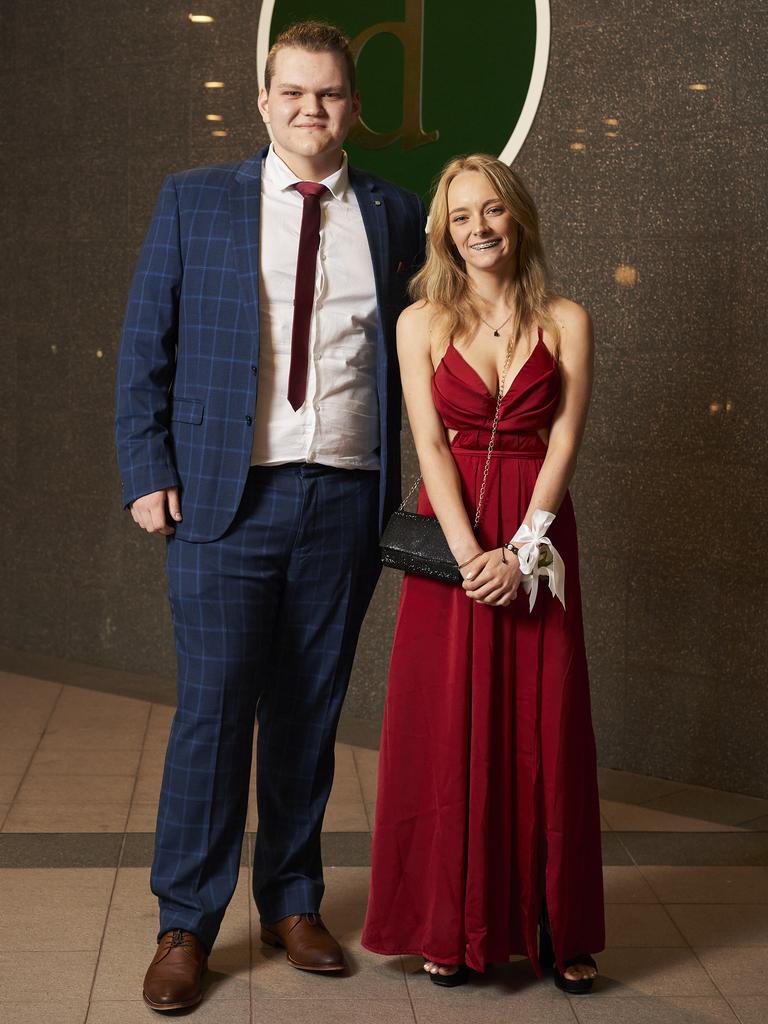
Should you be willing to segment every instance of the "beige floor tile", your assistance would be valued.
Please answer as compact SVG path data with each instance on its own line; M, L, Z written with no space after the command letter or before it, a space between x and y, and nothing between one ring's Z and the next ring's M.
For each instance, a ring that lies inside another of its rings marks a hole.
M255 990L253 996L253 1024L274 1024L288 1020L293 1024L414 1024L415 1019L410 1005L401 1001L389 1002L372 999L363 1000L357 999L285 999L265 998Z
M706 998L646 997L640 999L630 998L614 999L602 994L596 998L573 997L571 1005L580 1024L738 1024L737 1018L722 997Z
M104 927L116 870L106 868L84 869L46 869L0 869L0 951L75 951L98 950Z
M155 1013L146 1006L143 1000L119 1001L97 1000L92 1001L87 1019L87 1024L145 1024L162 1019L163 1015ZM171 1019L193 1015L194 1024L250 1024L250 1002L245 1000L214 1001L206 997L191 1011L164 1015ZM280 1018L272 1018L271 1024L278 1024Z
M3 829L3 826L6 819L11 806L10 804L0 804L0 833Z
M3 735L3 745L12 748L26 748L32 736L41 734L50 717L62 690L62 685L6 673L0 673L0 735Z
M48 803L36 803L17 800L12 806L4 822L2 829L3 833L18 832L30 833L87 832L123 832L128 814L128 802L121 806L108 803L82 803L78 805L66 806Z
M620 803L603 800L601 804L602 813L614 831L662 831L677 832L681 831L702 832L743 831L737 827L681 816L654 809L627 803Z
M357 801L345 803L337 803L333 804L329 801L325 816L323 830L330 832L368 832L368 819L362 801Z
M158 902L149 889L149 868L119 869L106 928L93 991L93 1001L114 999L132 1001L141 993L141 983L154 951L158 926ZM210 970L206 983L209 1001L232 1000L249 1000L249 873L243 870L209 962Z
M0 773L7 774L23 774L27 768L34 754L38 741L38 737L26 747L11 747L6 744L6 736L3 736L3 740L0 746Z
M76 808L83 801L91 805L102 804L115 804L127 807L135 784L135 776L98 776L37 773L30 769L16 797L17 802L28 804L47 803Z
M647 806L670 813L703 820L713 820L735 825L768 814L768 800L697 786L687 786L677 792L668 794L647 802Z
M18 772L11 774L0 774L0 802L5 803L12 803L23 777L23 772Z
M374 803L377 795L378 751L355 747L353 752L359 778L365 802Z
M608 948L631 947L678 947L686 945L685 940L666 912L664 907L658 903L652 905L632 903L628 904L606 904L606 944Z
M103 728L109 731L117 729L135 730L140 729L143 734L147 727L151 706L149 702L118 695L65 685L47 727L48 733L70 728Z
M768 905L682 904L667 904L666 908L690 945L698 947L703 946L768 946ZM768 962L765 969L768 973Z
M142 804L152 803L156 805L159 800L162 784L162 774L151 773L147 773L138 775L133 796L134 802Z
M606 832L612 831L611 827L608 821L605 816L601 813L600 817L601 831Z
M768 1019L768 995L762 996L747 996L731 997L730 1001L742 1024L764 1024Z
M72 952L49 951L45 952L0 952L0 1006L7 1001L53 1003L65 993L67 1001L86 1005L95 968L97 951L82 951Z
M154 833L156 828L157 816L157 803L140 803L135 801L131 804L125 831L131 833Z
M495 965L482 975L473 977L469 984L452 990L446 990L433 984L423 970L421 958L405 957L407 984L418 1022L454 1024L472 1021L484 1022L520 1021L526 1024L573 1024L573 1016L568 1000L555 987L548 976L537 980L526 958L504 965Z
M606 903L658 903L659 899L639 869L634 866L604 866L603 871L604 893Z
M116 721L110 728L93 727L93 728L69 726L52 731L47 730L41 739L39 749L45 753L67 749L94 750L140 750L143 742L143 726L122 729Z
M138 769L139 776L145 776L162 775L164 769L166 749L163 745L146 746L146 743L141 753Z
M653 866L643 865L640 870L663 903L731 903L768 903L768 871L761 867L726 867L706 866L698 867L676 866Z
M123 750L114 749L100 750L70 748L54 749L47 748L36 752L30 763L30 770L35 776L48 775L87 775L93 778L98 777L135 775L138 769L140 753L139 749Z
M604 950L597 958L600 972L599 986L595 990L613 997L650 996L695 997L716 997L717 990L693 952L687 949L677 948L617 948Z
M343 803L356 801L362 803L363 801L363 796L359 779L356 772L349 774L342 774L336 772L330 798L330 801L334 801Z
M81 1000L72 1000L65 998L42 1002L6 1002L0 1003L0 1018L4 1024L84 1024L88 1007L87 994Z
M342 1000L365 1000L398 1001L408 1006L408 995L399 958L378 957L358 948L344 947L349 968L347 972L321 975L294 969L287 963L285 951L264 946L258 941L258 927L254 931L254 947L252 953L252 984L254 999L260 996L289 999Z
M171 726L176 708L165 705L153 704L151 710L144 743L146 747L161 746L164 750L167 745Z
M725 947L696 947L695 952L719 989L726 997L735 996L768 996L768 946L759 947L755 946L746 947L742 946L737 948Z
M364 805L369 826L369 831L373 831L375 820L376 801L366 801Z

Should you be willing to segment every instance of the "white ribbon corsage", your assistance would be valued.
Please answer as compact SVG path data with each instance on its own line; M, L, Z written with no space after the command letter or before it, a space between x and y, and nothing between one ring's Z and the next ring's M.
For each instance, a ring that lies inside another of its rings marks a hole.
M534 512L531 526L522 524L511 540L519 547L518 558L523 575L522 586L529 595L529 612L533 609L538 591L539 578L546 578L551 592L565 608L564 584L565 578L565 567L562 559L549 538L544 535L555 518L555 514L537 508Z

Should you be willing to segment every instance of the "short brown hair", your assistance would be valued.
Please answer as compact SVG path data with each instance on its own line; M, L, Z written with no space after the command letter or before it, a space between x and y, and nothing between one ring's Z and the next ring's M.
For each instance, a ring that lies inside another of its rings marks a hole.
M336 53L343 57L345 63L351 91L354 94L356 87L356 69L349 38L333 25L319 20L307 20L290 25L279 34L270 49L266 61L264 76L265 89L269 93L276 55L279 50L288 47L303 49L312 53L329 52Z

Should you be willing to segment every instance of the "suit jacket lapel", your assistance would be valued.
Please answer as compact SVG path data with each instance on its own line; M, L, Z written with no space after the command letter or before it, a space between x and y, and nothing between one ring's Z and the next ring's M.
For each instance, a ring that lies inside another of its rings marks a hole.
M382 337L389 290L389 229L384 195L377 184L350 166L349 171L350 181L358 201L371 252L377 293L377 301L379 309L379 320L382 327Z
M229 193L229 206L235 258L240 286L246 310L254 335L258 340L259 330L259 257L262 163L268 147L264 147L253 157L243 163L232 181Z

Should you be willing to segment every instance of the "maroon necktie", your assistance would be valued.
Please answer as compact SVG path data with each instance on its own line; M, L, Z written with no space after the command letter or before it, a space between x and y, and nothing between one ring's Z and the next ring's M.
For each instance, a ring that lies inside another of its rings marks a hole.
M321 214L320 196L327 191L326 186L315 182L298 182L294 187L303 197L303 205L296 273L291 348L291 358L288 389L288 400L295 411L303 405L306 393L310 325L314 298L317 254L319 245L319 234Z

